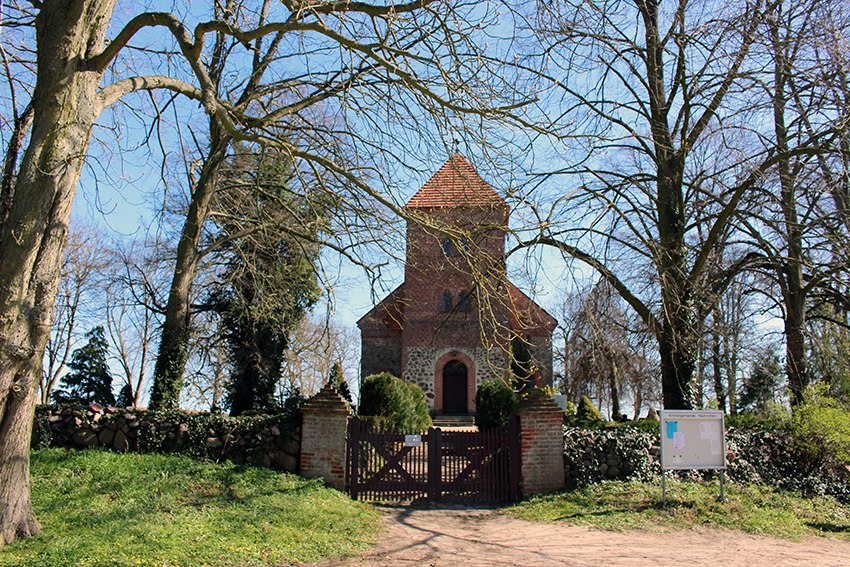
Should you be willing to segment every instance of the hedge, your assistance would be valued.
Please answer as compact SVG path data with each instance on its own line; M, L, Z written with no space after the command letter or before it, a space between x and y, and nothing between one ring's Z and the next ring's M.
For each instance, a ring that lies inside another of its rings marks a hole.
M846 503L850 503L850 471L818 452L808 451L793 432L786 429L773 431L754 429L729 428L726 433L727 449L727 479L733 482L766 484L781 489L799 491L808 494L831 495ZM658 430L647 430L647 425L627 425L595 428L565 426L564 431L564 451L566 480L569 489L609 480L621 480L656 481L660 473L660 434ZM687 478L709 478L718 473L711 471L677 471L671 474Z

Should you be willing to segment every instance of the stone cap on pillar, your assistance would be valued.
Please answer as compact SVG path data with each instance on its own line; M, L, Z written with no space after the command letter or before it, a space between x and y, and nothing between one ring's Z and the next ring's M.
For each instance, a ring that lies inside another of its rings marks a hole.
M563 413L561 407L548 395L541 389L535 389L518 404L516 413L520 415L526 415L532 413Z
M302 412L329 414L339 414L352 415L352 411L349 405L336 389L328 384L327 384L316 394L302 405Z

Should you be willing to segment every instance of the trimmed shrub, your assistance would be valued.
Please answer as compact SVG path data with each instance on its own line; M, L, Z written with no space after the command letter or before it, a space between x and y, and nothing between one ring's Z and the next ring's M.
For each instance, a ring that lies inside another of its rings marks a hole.
M483 381L476 392L476 406L475 421L479 428L499 428L507 425L519 401L518 395L506 381L499 379Z
M596 422L602 422L603 418L600 411L595 407L590 399L586 396L582 396L578 405L575 416L575 420L578 425L584 425Z
M430 427L431 421L426 400L423 393L416 385L407 383L389 373L381 373L366 377L363 381L361 392L361 402L358 414L365 416L379 416L387 419L380 421L382 429L390 429L404 433L418 433Z

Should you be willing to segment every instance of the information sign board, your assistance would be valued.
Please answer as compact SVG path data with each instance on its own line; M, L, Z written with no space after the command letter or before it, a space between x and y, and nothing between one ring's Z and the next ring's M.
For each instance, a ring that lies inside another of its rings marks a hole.
M725 425L725 415L723 411L700 410L662 410L660 414L661 458L662 470L691 469L726 469Z

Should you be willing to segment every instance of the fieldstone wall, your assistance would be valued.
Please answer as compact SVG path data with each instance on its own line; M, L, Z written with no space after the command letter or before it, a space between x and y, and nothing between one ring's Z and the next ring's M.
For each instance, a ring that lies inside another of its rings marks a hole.
M229 460L238 464L248 464L292 472L299 471L300 440L301 430L300 415L292 414L254 416L233 418L217 414L184 412L180 411L154 412L107 407L95 403L85 407L57 406L40 406L37 410L33 430L32 445L74 448L100 448L118 451L179 453L212 460Z
M361 342L361 378L382 372L388 372L396 376L401 376L401 342L400 337L393 337L387 338L366 336L364 332Z
M422 347L408 347L407 352L407 360L401 376L404 380L416 384L424 393L429 405L433 410L435 399L435 389L434 378L437 361L445 354L455 351L460 352L472 359L475 365L474 388L474 392L483 381L498 378L504 378L504 373L508 367L505 354L501 349L493 349L489 350L481 347L469 348L444 348Z

